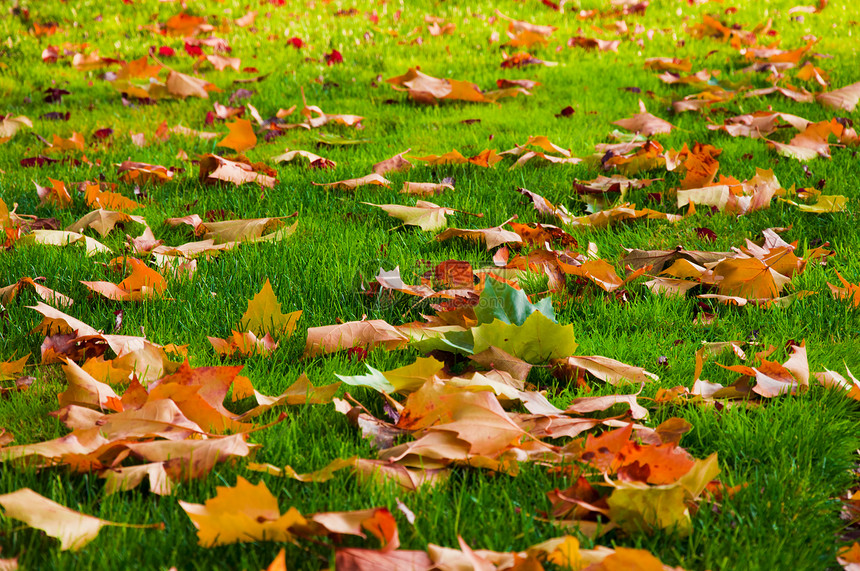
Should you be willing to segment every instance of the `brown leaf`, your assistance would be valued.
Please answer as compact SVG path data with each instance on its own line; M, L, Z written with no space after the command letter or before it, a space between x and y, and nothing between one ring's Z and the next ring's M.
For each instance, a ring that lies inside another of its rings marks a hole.
M642 368L626 364L610 358L594 355L596 356L572 356L556 362L565 376L574 379L578 378L578 368L590 373L597 378L612 385L618 385L624 383L648 383L660 379L654 374L649 372Z
M27 277L23 277L13 284L5 287L0 288L0 303L9 304L23 288L31 288L43 301L67 308L74 304L71 298L37 283L33 278ZM36 278L36 280L42 280L45 278Z
M469 163L484 167L491 167L503 159L492 149L491 149L483 151L477 155L470 158L464 157L459 151L455 150L449 152L442 155L429 155L422 157L410 157L415 160L425 162L430 166L454 164L465 164Z
M666 121L646 112L641 112L630 118L614 121L613 124L643 136L648 137L657 134L669 133L675 127Z
M488 101L475 85L464 81L437 78L424 74L417 68L411 68L403 75L387 79L386 82L391 84L394 89L407 91L411 97L420 103L437 103L439 99L449 99L476 102L484 102Z
M123 175L122 179L128 182L138 182L142 183L151 182L163 182L172 180L174 172L164 166L130 161L125 161L117 166L117 172Z
M382 177L380 174L374 173L359 178L344 180L331 183L320 183L312 182L313 185L340 190L354 190L361 186L370 185L389 187L392 182Z
M103 237L110 233L117 224L123 224L134 222L148 227L144 218L140 216L130 215L122 212L112 211L103 209L99 209L90 212L66 228L67 231L80 232L87 228L91 228L95 230Z
M333 168L337 165L335 162L310 152L301 150L295 150L291 151L287 150L284 154L279 155L272 158L275 163L292 162L296 162L300 158L307 162L308 168Z
M358 346L364 347L368 349L381 345L389 350L402 347L408 342L408 337L392 326L382 320L348 322L343 324L309 328L304 357L318 356Z
M519 234L502 228L506 222L496 227L480 229L470 229L448 228L436 236L436 241L444 241L452 238L457 237L476 242L484 242L488 250L505 243L521 243L522 239Z
M199 179L211 183L218 181L230 182L238 186L247 183L257 183L266 188L274 188L277 178L258 173L252 165L242 162L234 162L213 154L206 154L201 157Z
M816 96L817 101L826 107L853 112L860 100L860 81L832 91L823 93Z
M72 199L63 182L61 181L48 178L52 186L49 188L41 186L34 182L37 193L40 199L40 205L51 204L59 208L69 208L72 204Z
M400 190L401 194L409 194L421 196L430 196L439 194L447 190L454 190L454 185L447 183L409 182L404 182L404 187Z
M171 71L167 78L166 85L167 92L183 99L190 96L208 99L210 91L222 91L205 80L174 71Z
M61 543L60 550L79 550L94 539L103 526L110 525L125 527L163 527L163 524L131 526L124 524L112 522L75 512L42 496L28 488L23 488L11 493L0 495L0 502L7 517L14 518L43 531L50 536L59 539Z
M374 173L381 176L389 172L401 172L409 170L412 166L412 164L402 156L411 150L411 148L397 154L390 158L373 165L372 169Z

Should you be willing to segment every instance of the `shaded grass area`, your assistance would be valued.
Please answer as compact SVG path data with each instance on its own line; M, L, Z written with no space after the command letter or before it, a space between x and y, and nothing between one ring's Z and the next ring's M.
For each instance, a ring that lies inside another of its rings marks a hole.
M310 149L339 163L329 172L279 165L276 189L204 187L196 182L196 166L175 158L181 148L190 156L215 150L214 143L178 137L140 149L130 143L128 132L151 133L160 123L223 131L203 124L212 102L192 99L126 107L99 71L80 73L64 62L43 65L39 54L49 43L86 42L112 58L136 59L152 46L173 45L181 54L182 40L157 36L137 27L175 15L180 7L141 1L131 6L41 2L27 5L35 22L59 21L65 34L33 39L21 17L0 19L0 35L11 38L0 51L1 112L28 115L42 137L81 132L89 142L96 128L113 127L111 142L90 145L85 154L101 166L52 165L38 170L20 168L19 159L44 152L42 142L23 132L0 148L0 197L23 213L57 217L65 227L87 211L81 200L68 211L40 206L31 181L117 179L112 165L126 159L176 166L186 170L165 186L145 187L143 216L168 245L189 240L188 233L161 225L165 218L222 209L242 218L299 214L299 230L288 241L243 247L202 263L192 280L170 282L168 300L123 305L91 297L79 280L112 280L116 276L101 265L111 256L88 258L70 249L18 248L0 254L0 287L26 276L46 276L46 285L76 299L70 314L99 329L112 330L115 310L124 309L122 334L145 335L156 343L188 343L193 366L219 363L205 336L227 336L267 277L286 310L305 310L297 332L271 359L249 358L243 371L263 394L277 394L304 372L318 385L365 369L343 355L300 361L306 328L364 317L400 323L418 319L427 307L408 300L369 300L360 289L381 268L400 267L406 283L416 283L426 262L455 258L486 266L491 256L482 248L460 243L437 243L431 234L403 228L364 202L412 204L397 192L404 180L438 181L453 176L457 191L436 198L438 204L486 215L482 220L453 216L450 226L481 227L499 224L516 213L523 222L538 218L514 187L524 186L581 215L586 207L571 193L572 180L599 174L586 166L523 169L417 166L407 173L391 173L392 187L328 192L310 184L366 175L372 164L410 147L416 156L458 149L467 156L488 148L504 150L540 134L584 157L613 129L609 122L637 113L639 99L679 128L660 140L667 149L701 141L723 148L720 173L745 180L758 168L773 169L783 186L812 186L824 179L824 193L849 196L847 211L831 215L808 215L782 203L740 218L701 211L677 224L649 222L576 232L581 248L594 241L602 257L617 265L626 248L687 248L725 251L757 238L765 227L787 227L783 237L803 250L828 240L836 254L825 267L811 265L791 287L818 292L785 308L712 306L717 318L712 326L696 326L697 300L658 297L634 282L626 303L591 286L553 296L560 323L573 323L581 355L600 354L655 371L662 378L642 393L692 383L695 351L702 341L752 340L763 348L805 338L812 371L860 365L860 314L827 293L837 270L853 283L859 278L855 149L833 149L833 159L802 164L776 155L762 143L711 132L701 115L667 115L667 102L691 89L667 87L641 65L646 56L693 57L694 66L721 69L720 80L743 81L744 58L723 43L689 37L683 26L726 7L655 0L643 16L623 16L629 25L655 30L653 40L623 41L617 54L568 49L563 41L594 23L611 39L615 17L586 21L545 9L540 3L414 3L401 7L357 3L355 17L334 16L347 3L318 4L297 18L298 7L260 5L255 34L226 26L218 31L243 63L269 75L250 100L265 118L305 98L328 112L365 115L362 131L326 126L325 132L370 139L370 143L348 147L315 147L315 133L298 130L248 151L249 159L264 161L288 148ZM422 549L429 543L456 547L459 534L474 548L516 551L563 532L538 517L550 508L545 492L570 483L538 466L524 466L517 479L462 469L442 486L408 495L389 487L366 486L344 473L322 484L304 484L249 472L243 463L218 467L206 480L179 485L174 498L134 491L106 497L98 478L55 470L2 469L0 491L28 487L71 508L117 522L165 522L165 531L105 528L92 544L77 553L60 553L56 541L4 518L0 532L2 555L19 557L27 568L265 568L281 546L263 543L199 549L192 525L175 500L202 502L238 476L265 480L282 505L306 513L388 506L399 520L403 548ZM724 482L748 485L720 506L703 505L689 537L610 534L599 543L648 548L666 563L693 569L821 569L835 565L840 495L854 482L857 406L817 386L807 394L717 411L693 407L654 408L649 427L674 414L694 424L682 442L697 458L718 452ZM290 408L288 420L250 438L263 445L255 460L309 472L337 458L376 453L330 405ZM821 37L814 51L835 56L815 62L829 71L834 87L857 81L850 2L844 1L799 21L786 14L792 2L746 3L722 19L748 27L772 17L784 49L800 46L805 34ZM531 97L503 100L501 106L448 103L435 107L418 106L380 81L417 65L430 75L469 80L488 90L499 77L540 80ZM62 373L52 366L27 369L39 379L30 391L0 399L0 423L22 443L46 440L66 431L50 413L64 384ZM504 36L504 24L488 22L497 8L513 17L558 26L555 43L534 53L560 66L502 70L499 46L486 41L493 30ZM38 322L33 294L25 293L4 308L0 324L0 360L30 352L38 356L41 336L28 334ZM816 121L835 116L829 109L785 100L753 98L727 102L728 116L772 108ZM329 547L305 543L287 548L291 568L315 569L333 563ZM646 194L678 187L676 173L644 173L666 179L628 197L639 205L674 212L671 198L650 203ZM558 406L586 393L536 369L529 380L547 389ZM244 14L242 2L198 3L189 9L217 24ZM372 351L366 363L383 370L410 363L418 354L411 349L394 353ZM226 104L239 73L207 70L205 77L225 90L212 98ZM454 36L430 37L422 21L426 13L457 23ZM73 92L58 105L41 102L41 90L58 86ZM399 497L418 515L413 528L393 507ZM730 374L709 362L703 377L728 383ZM318 61L334 48L344 53L344 64L329 67ZM36 119L48 111L71 111L68 123ZM373 393L359 389L350 392L371 407L382 407ZM182 55L164 62L188 73L193 60ZM103 239L116 252L123 252L123 231ZM711 228L718 238L712 244L696 234L699 227ZM285 43L295 35L311 44L298 51ZM525 284L530 294L547 289L539 279ZM578 9L607 9L604 2L588 1ZM589 394L611 394L614 387L594 386ZM381 23L373 26L364 15L376 9ZM576 110L570 118L555 117L568 104ZM132 224L124 232L136 236L142 228ZM759 88L767 85L763 76L750 79Z

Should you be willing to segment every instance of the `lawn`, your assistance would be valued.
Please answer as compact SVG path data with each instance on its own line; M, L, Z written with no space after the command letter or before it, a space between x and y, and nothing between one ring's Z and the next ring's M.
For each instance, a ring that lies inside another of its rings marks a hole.
M191 568L266 569L283 548L287 569L419 568L631 568L627 556L646 568L721 569L825 569L860 563L855 501L860 393L848 371L860 369L860 276L857 192L858 11L849 0L799 7L793 2L584 1L556 6L552 1L283 2L17 1L0 6L0 284L0 522L0 568L40 569ZM84 523L44 514L33 499L14 509L11 494L25 487L78 513L139 527L105 526L89 544L79 537ZM188 512L218 494L225 512L197 527ZM376 205L416 206L420 200L433 203L404 223ZM374 184L355 183L400 153L412 166L381 172ZM352 459L338 472L295 479L340 460ZM266 485L273 498L250 492L239 478ZM299 511L292 525L277 524L278 512ZM433 187L421 196L406 182Z

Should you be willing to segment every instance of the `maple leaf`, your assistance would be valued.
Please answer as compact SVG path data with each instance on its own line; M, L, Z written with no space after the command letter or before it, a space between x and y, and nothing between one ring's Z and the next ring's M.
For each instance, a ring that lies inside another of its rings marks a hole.
M50 147L48 148L48 152L73 150L78 150L83 151L85 146L85 141L82 134L74 131L72 135L69 139L64 139L55 134L52 135L52 141Z
M795 202L791 200L779 198L780 201L797 206L800 211L820 214L825 213L830 213L841 212L846 209L848 201L847 197L840 195L820 195L815 204L804 204Z
M140 216L131 215L121 212L102 209L98 209L90 212L66 228L66 231L81 232L86 228L91 228L95 230L103 237L112 231L117 224L125 224L130 222L134 222L148 227L144 218Z
M36 230L19 239L17 243L21 245L31 245L36 244L58 246L65 246L81 244L84 249L87 256L93 256L99 253L111 253L111 250L103 244L91 238L75 232L52 230Z
M692 64L690 60L684 59L664 57L655 57L651 58L647 58L644 62L644 69L658 71L677 71L690 72L692 69Z
M823 105L830 108L844 110L852 113L860 100L860 81L832 91L823 93L816 96L816 100Z
M4 143L11 139L18 131L25 127L30 128L34 128L31 120L25 116L13 116L12 113L4 116L0 117L0 144Z
M704 460L697 460L692 468L674 483L665 485L651 486L634 481L622 481L610 482L614 489L607 500L610 518L621 527L630 533L655 529L673 529L684 536L691 531L692 525L686 502L698 498L704 490L706 485L720 473L717 460L717 453Z
M133 182L138 181L142 183L151 182L165 182L173 179L174 172L166 167L159 165L128 161L125 161L117 166L117 172L123 175L122 178L127 182Z
M553 67L559 64L556 62L545 61L537 58L527 52L518 52L508 57L503 51L504 60L501 64L501 68L519 68L528 65L541 65L549 67Z
M615 385L625 382L632 383L646 383L658 380L658 377L642 368L629 365L606 357L596 355L594 356L571 356L554 363L560 368L560 372L569 378L577 379L579 370L587 371L599 379L610 384Z
M238 186L247 183L257 183L266 188L274 188L277 178L259 173L255 166L244 162L238 162L229 160L214 154L206 154L201 157L199 179L211 183L219 181L230 182Z
M217 54L212 55L207 55L200 59L202 61L206 61L213 65L217 71L222 71L229 67L238 72L240 69L240 58L233 58L224 56Z
M717 286L723 295L734 295L749 299L773 299L779 297L780 290L791 281L789 277L779 273L768 264L761 260L753 257L740 257L721 261L702 277L703 283L711 283Z
M447 190L454 190L453 184L444 182L440 183L412 182L404 182L404 185L400 192L402 194L408 194L422 196L430 196L440 194Z
M386 80L394 89L407 92L414 100L420 103L436 104L441 99L460 100L474 102L485 102L489 101L474 84L464 81L449 79L440 79L425 74L416 67L408 70L404 75L391 78Z
M298 222L290 226L286 226L284 219L288 217L247 219L228 220L202 223L195 230L203 234L204 240L213 240L217 244L233 244L239 242L252 243L256 242L281 240L293 234L297 228Z
M490 167L503 160L493 149L483 151L477 155L470 158L464 156L456 149L442 155L429 155L422 157L409 157L418 161L427 162L430 166L454 164L465 164L469 163L484 167Z
M64 307L69 307L73 304L73 300L69 297L59 293L40 284L36 280L43 281L45 278L37 278L23 277L14 284L0 288L0 301L4 304L9 304L23 288L30 288L42 299L47 302Z
M299 111L305 118L305 123L297 125L307 128L315 129L325 125L331 123L354 127L360 127L360 124L364 117L355 115L341 114L326 114L319 106L308 106L305 99L304 90L302 89L303 108Z
M404 347L408 340L407 336L383 320L370 320L366 321L356 321L335 325L309 328L304 358L322 355L359 346L370 349L380 344L388 350Z
M67 380L69 384L65 391L57 395L61 407L72 404L86 406L102 410L107 409L119 412L123 410L123 405L119 397L110 386L97 380L72 361L67 361L63 368Z
M330 402L342 384L338 382L323 386L314 386L304 373L282 393L276 396L266 396L253 389L252 394L258 405L238 417L239 421L255 417L275 407L287 405L314 404L322 404ZM233 396L235 401L239 393L234 382Z
M295 525L306 525L307 521L295 508L291 508L285 514L281 514L277 501L262 481L255 486L238 475L236 487L217 486L216 496L207 500L203 505L179 501L180 507L185 511L198 531L198 542L200 546L211 547L241 542L262 541L292 541L293 535L289 529Z
M675 127L671 124L647 112L643 103L640 101L641 112L629 118L614 121L613 124L648 138L655 134L669 133Z
M364 365L371 371L367 375L355 376L349 376L335 375L344 383L355 386L364 386L372 388L380 392L405 394L417 390L428 380L443 369L443 363L431 357L417 359L413 364L388 371L382 372L368 365Z
M533 24L529 22L512 19L501 12L497 8L496 15L509 22L509 30L516 32L520 32L527 31L547 37L559 28L553 26Z
M163 524L133 525L107 521L73 511L44 497L28 488L23 488L11 493L0 495L0 502L6 516L22 521L31 527L44 531L47 535L59 539L61 550L78 550L93 540L103 526L112 526L146 528L163 528Z
M241 357L247 357L255 355L268 356L276 350L279 344L268 333L261 338L259 338L251 331L240 332L233 330L230 338L224 339L208 336L206 337L217 353L222 356L232 357L237 355Z
M708 125L709 130L723 130L733 137L744 136L752 138L761 138L775 131L779 125L779 121L784 121L800 131L804 131L811 122L799 116L783 113L760 111L755 113L726 118L723 125Z
M451 208L441 207L433 203L419 200L414 207L390 204L381 205L372 203L364 202L362 203L380 208L390 215L403 221L403 225L408 226L417 226L426 231L434 231L447 226L447 221L445 217L459 211Z
M131 272L123 281L117 284L103 281L90 282L81 280L81 283L94 292L114 301L141 301L162 296L167 286L166 281L162 275L150 268L142 261L136 258L126 257L113 259L108 265L118 269L130 268Z
M860 307L860 285L850 284L837 270L836 274L840 281L843 287L841 288L833 285L828 282L827 284L834 298L851 301L854 307Z
M233 123L228 123L227 126L230 132L226 137L217 143L217 146L230 148L240 153L246 150L253 148L257 143L257 137L249 120L237 118Z
M191 96L205 99L209 99L209 91L222 91L212 84L202 79L191 76L175 71L171 71L168 76L165 85L166 91L170 94L184 99Z
M109 210L133 210L142 206L138 203L118 193L107 191L102 191L99 184L86 184L85 189L85 198L87 205L93 208L97 208Z
M292 162L299 162L296 160L300 158L306 160L308 168L322 168L324 169L336 167L336 162L307 151L299 150L286 150L285 153L271 158L275 163Z
M386 174L388 172L403 172L408 170L413 166L410 162L404 158L405 153L411 151L411 148L373 165L372 169L375 174L382 175Z
M542 363L550 359L567 357L576 350L572 325L563 326L556 323L539 311L535 311L520 325L508 324L500 320L478 326L472 329L474 341L473 353L479 353L491 347L496 347L529 363Z
M302 314L302 310L295 311L284 315L281 310L281 305L278 301L271 286L268 277L261 290L248 303L247 308L240 321L241 329L254 332L258 335L271 334L277 337L290 337L294 333L298 320Z
M455 237L459 237L476 242L484 242L488 250L505 243L513 242L518 243L523 241L520 235L514 232L502 229L507 221L495 227L480 229L470 229L448 228L436 236L436 241L444 241Z
M360 186L371 185L388 187L392 182L375 173L373 173L363 177L352 179L338 181L330 183L320 183L312 182L313 185L340 190L354 190Z
M21 358L13 361L0 362L0 380L4 381L7 380L15 380L23 370L27 361L28 361L31 355L28 354ZM2 302L6 303L5 298Z
M134 78L153 78L157 77L163 66L157 63L153 65L149 65L148 60L148 56L144 56L138 59L130 61L121 65L120 69L116 74L116 80L124 80Z

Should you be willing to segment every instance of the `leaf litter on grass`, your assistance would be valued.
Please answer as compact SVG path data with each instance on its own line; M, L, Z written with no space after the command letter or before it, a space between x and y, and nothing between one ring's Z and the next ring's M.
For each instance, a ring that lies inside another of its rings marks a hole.
M63 466L72 474L97 474L109 494L132 490L148 479L151 493L169 495L178 483L207 477L217 464L235 465L262 447L248 438L286 420L283 414L260 426L246 421L286 405L330 405L378 449L376 458L334 458L323 468L302 475L289 466L247 464L250 470L318 483L347 468L362 481L389 481L406 491L439 484L458 471L473 469L516 478L525 463L560 476L568 486L548 492L549 512L533 509L535 519L573 528L586 538L607 534L694 533L693 517L705 501L715 510L744 485L723 486L716 453L699 460L680 446L681 436L695 427L674 416L653 428L649 416L664 405L751 406L809 390L810 376L856 400L857 380L832 371L810 374L805 342L760 351L745 364L717 365L741 376L726 385L701 378L706 361L728 349L745 361L739 342L709 343L697 351L693 387L660 388L652 400L641 392L660 378L646 369L603 355L574 355L593 333L559 321L552 304L628 302L630 290L645 289L681 305L686 294L739 313L748 305L775 312L819 292L796 287L807 268L821 269L834 254L825 243L784 242L775 228L728 251L641 249L641 240L622 257L601 256L598 236L643 228L684 229L704 211L718 217L752 217L789 203L800 216L847 216L852 203L843 195L781 185L773 170L757 166L755 176L721 158L728 138L760 139L761 152L815 164L859 144L850 120L833 113L854 111L860 94L857 83L837 86L809 36L781 49L773 21L749 29L708 15L688 24L689 41L722 48L740 71L702 69L703 62L661 55L642 59L664 86L634 107L620 98L616 116L600 119L621 128L589 156L575 157L554 132L517 134L520 143L505 151L472 141L447 152L446 140L424 142L416 156L381 148L373 160L333 149L338 163L307 151L289 151L272 159L276 164L301 159L312 169L340 169L321 184L302 177L303 192L348 191L336 200L381 208L404 223L392 236L413 236L411 226L437 234L425 247L470 250L485 266L454 259L436 265L437 274L408 285L399 270L380 269L369 295L406 296L424 321L403 322L357 315L328 324L308 315L303 366L316 367L329 355L425 354L409 364L336 377L365 396L337 395L340 383L316 387L304 374L277 397L259 393L238 366L191 367L207 355L137 335L108 334L64 312L141 305L147 312L169 314L174 295L188 295L179 276L216 268L225 250L277 244L298 232L283 216L220 216L190 203L178 209L170 196L196 176L186 168L195 163L203 201L243 204L249 195L283 192L277 170L248 158L275 138L296 136L288 145L376 143L353 135L383 118L382 106L375 115L330 114L307 102L304 87L325 91L341 86L321 74L301 87L301 102L264 119L270 106L250 86L269 89L239 38L261 31L253 11L233 20L187 13L183 7L167 18L160 13L138 30L183 43L136 53L128 60L100 55L98 48L58 40L69 34L56 22L34 22L23 37L52 37L38 64L102 77L127 106L170 105L177 110L210 108L204 123L224 122L228 133L196 156L171 148L184 167L138 162L182 139L209 141L222 135L165 122L128 131L68 129L43 137L28 117L7 111L0 124L0 142L21 155L20 168L61 163L79 169L114 159L113 144L135 153L117 166L118 181L70 183L53 179L11 206L0 200L1 246L10 259L61 246L66 260L87 257L129 274L120 282L81 280L66 285L77 297L43 286L39 273L18 273L0 285L4 307L33 290L38 301L41 369L61 367L67 387L54 393L60 408L52 413L70 432L51 440L14 445L0 433L0 460L41 470ZM292 506L282 515L277 496L237 475L236 487L222 486L203 504L179 502L197 530L200 545L330 538L336 564L350 569L409 563L426 567L539 568L546 562L578 569L665 568L651 553L621 547L582 549L578 538L561 536L518 551L473 550L457 529L458 546L401 550L396 519L386 507L303 516ZM513 52L494 55L494 65L541 79L499 79L491 91L465 80L434 78L416 66L384 81L410 97L384 102L405 116L428 104L445 117L476 107L486 116L535 107L530 96L554 89L564 67L548 61L559 27L512 19L499 11L481 26L503 25ZM474 212L488 227L448 228L447 216L472 212L428 202L389 205L391 187L422 196L455 189L449 173L488 176L506 158L514 172L586 168L597 178L574 183L569 201L555 188L517 189L532 205L511 213L509 189L497 188L496 212ZM208 337L218 356L296 360L278 346L296 333L301 310L285 314L268 278L229 338ZM61 548L79 548L109 522L67 510L25 488L0 497L4 513L61 539ZM614 5L577 13L578 19L605 22L593 32L619 36L615 40L571 38L566 45L621 52L635 42L637 52L663 32L623 19L646 14L648 3ZM450 38L461 24L428 14L412 32L394 29L399 18L372 11L365 39L387 36L409 48ZM303 63L335 70L359 55L340 46L322 51L294 35L289 48L315 50ZM533 371L546 371L561 382L588 391L602 380L610 394L572 398L542 385ZM28 357L3 356L0 374L23 394ZM759 104L764 97L816 106L812 121ZM688 134L681 112L702 113L709 127L677 150L671 145ZM857 286L835 271L842 287L828 284L834 298L857 307ZM342 547L339 535L377 536L380 549ZM47 88L45 103L59 106L79 95L70 88ZM646 187L663 181L657 207L636 208ZM190 227L197 240L181 243L155 222ZM36 207L76 221L62 230L38 217ZM144 232L121 245L110 231L142 224ZM751 99L740 114L716 120L720 106ZM45 148L26 158L21 138L31 131ZM225 407L227 397L257 404L242 414ZM536 303L523 291L536 281L546 287ZM850 566L858 558L851 548L839 552L839 563ZM538 214L556 225L513 221ZM241 153L228 158L212 153L212 145ZM110 303L81 296L78 283ZM15 6L14 15L29 21L29 10ZM332 17L354 17L359 11L341 10ZM370 411L388 409L390 422ZM296 108L303 120L286 122ZM225 93L229 79L242 86ZM157 207L174 216L152 216Z

